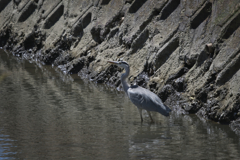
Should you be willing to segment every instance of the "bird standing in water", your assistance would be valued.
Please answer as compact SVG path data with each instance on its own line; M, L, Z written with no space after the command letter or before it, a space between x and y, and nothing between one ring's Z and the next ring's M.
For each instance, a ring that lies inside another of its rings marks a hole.
M159 112L161 114L165 116L169 116L169 114L171 111L171 109L163 104L162 100L154 93L148 90L137 85L130 86L126 81L126 79L129 75L130 71L130 68L127 62L123 61L109 61L107 62L118 66L119 67L124 68L126 72L121 75L121 82L124 90L134 105L136 105L139 111L141 119L141 122L143 122L142 113L142 109L145 109L148 113L151 120L152 123L153 121L150 112L151 111Z

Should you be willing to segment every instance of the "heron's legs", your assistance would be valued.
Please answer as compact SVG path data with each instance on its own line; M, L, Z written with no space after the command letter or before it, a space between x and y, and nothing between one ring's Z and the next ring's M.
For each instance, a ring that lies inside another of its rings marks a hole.
M154 122L152 117L150 113L150 111L147 111L148 114L151 120L151 124L152 123Z
M142 113L142 109L140 109L138 108L140 114L141 122L143 122Z

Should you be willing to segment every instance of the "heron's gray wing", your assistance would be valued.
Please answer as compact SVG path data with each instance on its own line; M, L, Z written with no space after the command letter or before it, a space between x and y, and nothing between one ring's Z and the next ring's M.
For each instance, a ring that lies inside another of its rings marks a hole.
M150 111L157 111L158 105L156 99L155 101L156 96L155 98L156 95L150 91L146 89L139 86L137 87L129 88L128 91L128 95L131 101L137 106Z
M146 89L139 86L137 87L129 88L127 92L130 99L136 106L149 111L155 111L160 113L164 115L168 115L168 113L172 110L170 109L162 103L161 99L155 94L152 92Z
M144 95L140 89L139 91L139 87L135 87L137 88L129 88L127 92L129 98L132 102L134 104L138 107L143 108L143 106L142 106L145 102Z

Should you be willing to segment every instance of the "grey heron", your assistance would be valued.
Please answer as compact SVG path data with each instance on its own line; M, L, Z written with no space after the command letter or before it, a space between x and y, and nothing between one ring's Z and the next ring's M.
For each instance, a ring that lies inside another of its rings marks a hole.
M107 62L118 66L125 69L125 74L124 72L121 76L121 82L124 90L131 101L134 105L136 105L139 111L141 119L141 123L142 121L143 123L142 112L143 109L147 111L149 116L151 120L152 123L153 121L150 112L151 111L159 112L161 114L165 116L169 116L169 114L171 111L171 109L165 105L163 103L161 99L154 93L144 88L137 85L133 85L131 86L126 82L126 78L128 77L130 72L130 68L127 62L123 61L109 61Z

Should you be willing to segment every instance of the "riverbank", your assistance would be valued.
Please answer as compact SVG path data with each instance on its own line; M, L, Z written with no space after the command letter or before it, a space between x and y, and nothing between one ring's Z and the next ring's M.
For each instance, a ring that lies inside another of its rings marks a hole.
M173 110L184 114L191 113L222 123L232 123L233 129L239 128L240 106L240 64L239 44L240 40L239 34L240 18L239 1L235 0L230 2L226 0L218 1L209 0L189 1L171 0L167 1L149 0L121 0L64 1L24 0L1 0L0 5L0 46L10 51L17 56L21 56L27 59L41 62L43 64L56 66L65 73L75 74L94 81L120 87L120 77L121 70L106 63L107 60L115 60L122 58L131 65L131 75L128 82L139 84L151 90L160 96L166 105L170 106Z

